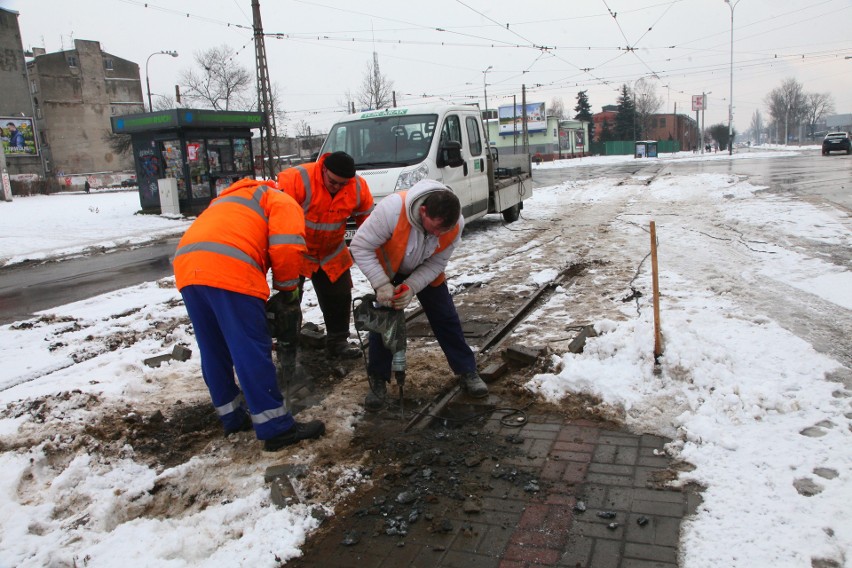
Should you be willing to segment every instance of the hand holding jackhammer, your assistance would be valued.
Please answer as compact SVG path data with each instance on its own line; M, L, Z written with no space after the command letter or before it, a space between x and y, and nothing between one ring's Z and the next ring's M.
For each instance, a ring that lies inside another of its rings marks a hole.
M391 283L380 286L376 291L376 301L379 306L399 310L403 310L411 301L414 294L410 287L404 283L394 287Z
M399 310L403 310L411 301L414 295L413 291L407 284L403 283L397 287L394 291L395 292L392 299L392 308Z

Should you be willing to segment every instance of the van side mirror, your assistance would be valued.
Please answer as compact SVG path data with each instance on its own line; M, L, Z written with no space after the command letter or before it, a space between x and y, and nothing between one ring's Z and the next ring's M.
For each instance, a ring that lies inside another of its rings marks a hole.
M464 161L461 155L461 143L458 141L451 141L443 142L439 149L437 163L436 165L440 168L447 167L455 168L463 165Z

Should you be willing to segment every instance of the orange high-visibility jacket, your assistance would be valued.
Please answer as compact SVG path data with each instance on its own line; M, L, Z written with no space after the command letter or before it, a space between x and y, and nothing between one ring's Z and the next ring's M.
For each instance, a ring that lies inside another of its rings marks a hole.
M246 178L227 187L190 226L179 242L174 261L176 284L179 290L188 285L205 285L254 296L266 301L270 294L266 273L272 268L273 287L280 290L292 290L298 285L299 265L305 250L305 233L302 209L292 198L272 186L274 182L265 182Z
M375 206L367 182L357 175L333 196L325 187L322 174L324 161L329 154L325 154L316 162L285 169L278 176L278 188L294 198L302 207L305 215L307 252L302 259L300 270L302 276L309 277L321 266L333 283L354 263L344 240L346 221L350 216L354 217L357 227L361 225Z
M375 252L390 280L392 281L402 263L412 227L406 211L406 190L398 192L402 200L401 212L396 226L390 239ZM459 227L457 223L454 228L438 238L438 245L432 255L437 254L444 250L454 242L459 231ZM446 278L443 272L429 285L437 286L444 282Z

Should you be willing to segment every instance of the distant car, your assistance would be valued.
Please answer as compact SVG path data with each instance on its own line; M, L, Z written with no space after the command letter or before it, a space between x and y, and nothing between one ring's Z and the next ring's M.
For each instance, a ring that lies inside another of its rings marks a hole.
M137 185L137 183L135 179L126 179L121 181L121 186L124 187L132 187Z
M847 154L852 154L852 141L848 132L828 132L823 140L822 149L822 155L828 155L833 151L843 151Z

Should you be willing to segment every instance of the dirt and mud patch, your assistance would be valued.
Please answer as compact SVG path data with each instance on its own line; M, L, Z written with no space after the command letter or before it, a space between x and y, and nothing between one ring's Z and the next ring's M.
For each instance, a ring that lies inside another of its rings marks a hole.
M527 459L521 436L502 436L484 429L489 416L474 412L467 420L436 421L434 426L411 432L403 432L399 423L390 416L380 414L364 419L351 443L369 454L368 465L361 466L361 474L372 483L339 507L333 522L326 523L303 549L303 557L289 562L294 566L313 566L317 555L324 555L335 548L346 554L368 550L374 539L388 539L395 546L405 546L407 542L429 542L434 538L436 547L442 535L461 533L473 536L478 530L476 519L483 511L483 501L490 499L522 498L548 489L532 470L516 464Z

